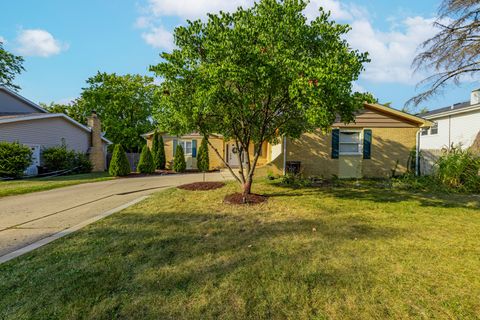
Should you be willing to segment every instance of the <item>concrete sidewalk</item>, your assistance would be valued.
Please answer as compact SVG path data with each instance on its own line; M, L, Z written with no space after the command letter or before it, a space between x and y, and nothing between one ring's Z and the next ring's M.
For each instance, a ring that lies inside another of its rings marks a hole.
M79 225L86 221L101 215L108 211L163 189L187 183L202 181L204 174L184 174L178 175L157 176L137 178L127 178L84 184L47 191L8 197L0 199L0 257L38 241L58 233L63 230ZM229 174L216 172L206 174L206 181L219 181L232 179Z

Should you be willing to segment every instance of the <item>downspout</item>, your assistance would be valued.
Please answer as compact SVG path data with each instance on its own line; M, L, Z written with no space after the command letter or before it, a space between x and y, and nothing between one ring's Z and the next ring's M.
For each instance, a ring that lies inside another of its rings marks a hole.
M285 135L283 138L283 174L285 177L286 173L286 169L287 153L287 148L286 144L287 140Z
M416 134L417 141L416 146L416 155L415 170L416 176L420 176L420 162L419 164L420 158L420 139L421 135L420 134L422 129L419 129Z

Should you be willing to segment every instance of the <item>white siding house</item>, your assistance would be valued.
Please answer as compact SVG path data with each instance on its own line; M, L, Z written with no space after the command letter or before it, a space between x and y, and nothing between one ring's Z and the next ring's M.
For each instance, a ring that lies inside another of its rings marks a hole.
M432 127L423 129L420 136L420 149L424 158L421 164L422 172L427 174L432 172L433 166L444 149L449 149L453 144L455 147L460 146L465 149L478 146L480 142L480 90L476 90L471 93L471 97L470 101L460 103L447 107L433 110L423 114L421 116L435 123Z

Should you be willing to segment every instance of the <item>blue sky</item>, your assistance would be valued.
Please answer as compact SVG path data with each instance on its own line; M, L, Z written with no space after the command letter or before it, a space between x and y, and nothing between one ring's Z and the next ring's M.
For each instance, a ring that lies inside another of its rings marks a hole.
M22 87L21 94L36 102L65 102L77 97L85 85L85 80L99 71L105 72L149 74L148 66L159 62L159 52L172 49L172 30L187 19L203 17L207 11L230 10L239 5L248 6L254 0L88 0L76 1L54 0L17 0L2 2L2 18L0 22L0 37L5 43L5 49L24 56L26 72L17 78L17 83ZM347 37L353 48L369 52L372 60L356 85L358 89L371 92L383 102L392 102L394 107L401 108L406 100L415 94L415 85L423 75L412 75L410 64L419 43L435 33L432 24L440 0L364 0L350 1L328 0L312 0L306 12L307 16L313 17L319 4L332 11L332 18L340 22L349 23L353 29ZM422 105L431 109L470 99L468 94L477 84L467 83L459 88L452 86L445 95L433 99Z

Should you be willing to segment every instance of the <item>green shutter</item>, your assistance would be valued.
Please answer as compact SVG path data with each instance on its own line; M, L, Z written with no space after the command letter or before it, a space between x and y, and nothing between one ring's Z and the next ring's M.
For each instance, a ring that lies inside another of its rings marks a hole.
M339 136L340 130L338 129L333 129L332 132L332 150L331 155L332 159L338 159L339 157Z
M175 157L176 150L177 146L177 140L175 139L173 139L173 157Z
M195 158L196 158L197 152L197 142L196 140L192 140L192 157Z
M363 159L371 159L371 153L372 135L372 130L370 129L365 129L363 133L364 134L363 149Z

